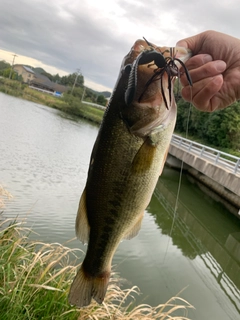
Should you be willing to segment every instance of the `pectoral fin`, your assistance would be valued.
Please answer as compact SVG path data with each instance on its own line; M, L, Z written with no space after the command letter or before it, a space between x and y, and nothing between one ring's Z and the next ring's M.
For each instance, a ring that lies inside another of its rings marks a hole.
M87 215L86 198L86 189L84 189L79 204L79 206L77 214L75 226L76 234L77 238L84 244L88 242L89 238L90 228L88 221Z
M141 228L142 220L144 215L144 211L139 217L139 218L132 228L129 230L127 232L124 236L124 239L130 240L131 239L137 235Z
M134 158L132 163L131 170L133 174L142 174L147 171L150 167L154 158L156 150L156 147L152 145L149 141L149 139L146 139L136 154Z

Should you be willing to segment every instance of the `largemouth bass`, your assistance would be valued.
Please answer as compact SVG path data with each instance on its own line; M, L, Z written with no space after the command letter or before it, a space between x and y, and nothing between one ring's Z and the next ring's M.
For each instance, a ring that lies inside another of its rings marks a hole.
M163 169L176 120L176 106L171 85L176 75L176 64L167 65L167 61L172 62L171 55L174 51L174 58L184 61L191 56L186 48L163 48L157 47L144 40L137 40L130 51L123 60L118 80L107 108L92 152L86 185L80 200L76 221L76 235L84 243L88 242L88 246L85 258L71 286L69 296L69 303L81 307L89 305L93 297L98 303L103 303L109 280L113 255L122 239L130 239L138 234L145 210L149 203L159 176ZM159 63L152 59L151 53L163 53L164 60L159 54Z

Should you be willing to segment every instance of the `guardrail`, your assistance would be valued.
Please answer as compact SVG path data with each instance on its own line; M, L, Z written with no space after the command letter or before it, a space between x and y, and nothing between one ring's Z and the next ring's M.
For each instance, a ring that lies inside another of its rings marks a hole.
M84 104L90 105L98 109L105 110L106 110L106 107L103 106L95 103L84 101L81 102Z
M219 150L215 149L209 147L187 139L177 135L173 134L172 138L171 143L180 147L189 152L191 152L197 155L198 157L203 158L215 164L223 167L227 169L236 174L240 174L240 158L223 152Z

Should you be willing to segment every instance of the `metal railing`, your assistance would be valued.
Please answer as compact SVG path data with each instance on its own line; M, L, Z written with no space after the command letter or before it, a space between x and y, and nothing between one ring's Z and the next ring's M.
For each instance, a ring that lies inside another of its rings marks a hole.
M104 110L105 112L106 108L106 107L95 103L84 101L81 102L84 104L90 105L98 109Z
M180 147L189 152L193 153L198 156L198 157L203 158L217 165L221 166L230 171L236 174L240 174L240 158L213 148L200 144L191 140L189 140L180 136L173 134L172 138L171 143Z

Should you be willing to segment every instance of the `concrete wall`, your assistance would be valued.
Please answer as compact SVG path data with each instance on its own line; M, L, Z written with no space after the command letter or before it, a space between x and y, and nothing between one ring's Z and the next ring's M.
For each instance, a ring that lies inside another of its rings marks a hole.
M169 150L169 152L167 160L167 164L173 167L177 168L181 168L183 160L183 169L187 170L193 177L221 196L224 199L231 203L236 209L230 211L240 218L240 176L234 174L226 169L216 165L210 162L184 150L175 145L171 144Z
M177 158L184 161L184 163L192 167L210 178L226 188L240 197L240 176L238 176L225 169L207 161L207 160L201 158L191 153L189 153L181 149L174 145L170 145L169 154Z

